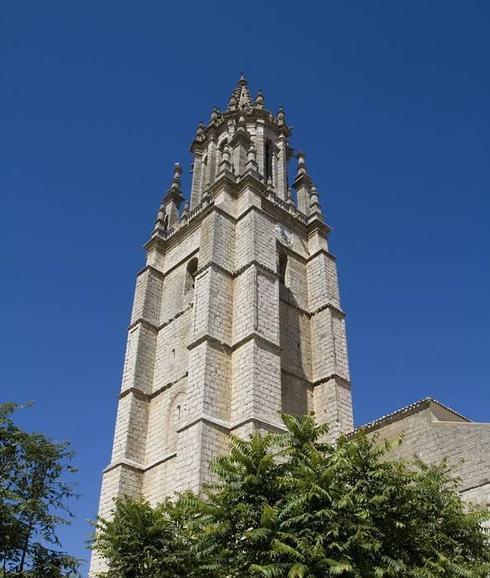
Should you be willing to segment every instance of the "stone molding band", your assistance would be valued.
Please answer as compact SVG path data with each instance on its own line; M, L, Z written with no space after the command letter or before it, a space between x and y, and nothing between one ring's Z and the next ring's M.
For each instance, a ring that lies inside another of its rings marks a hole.
M132 393L133 394L142 401L149 401L154 398L161 394L161 393L175 385L188 377L188 373L187 371L175 380L167 383L150 393L146 392L134 387L128 388L121 392L118 399L122 399L128 395Z
M217 206L212 203L205 207L209 210L199 212L196 216L203 218L213 212L218 213L236 224L246 217L250 212L254 211L268 217L274 217L256 205L251 205L237 217L230 214L221 207ZM294 255L300 260L305 263L322 253L331 259L335 261L337 257L325 249L320 248L311 255L307 257L303 256L295 250L289 247L285 247L287 251ZM144 273L149 266L154 272L158 272L163 279L167 275L176 267L196 253L199 249L197 248L178 263L174 264L168 271L162 272L153 266L148 265L141 270L138 275ZM152 238L146 245L148 250L156 240L159 244L166 243L173 235L164 239L157 237ZM182 230L187 227L181 227L178 231ZM328 225L323 225L329 229ZM278 205L273 206L278 208ZM192 221L188 221L188 224Z
M228 433L251 422L264 426L268 429L272 429L276 431L284 431L287 429L280 423L271 421L265 417L254 414L248 417L240 419L232 423L225 420L204 414L202 414L191 419L177 429L177 433L184 431L200 422L216 427Z
M162 458L154 462L147 466L144 465L125 458L123 458L116 462L109 464L103 471L104 475L109 472L118 467L127 467L142 474L168 461L173 458L177 455L175 451L173 451Z
M189 311L194 307L194 303L191 302L187 307L182 310L178 312L171 318L159 325L157 325L143 318L139 318L132 323L128 328L129 331L135 328L139 323L149 329L153 330L157 332L171 324L174 321Z
M222 341L211 335L207 334L202 335L187 345L187 349L191 350L205 342L228 353L232 353L249 341L254 340L263 343L268 347L275 350L279 354L281 350L279 345L261 335L256 332L253 332L231 345Z

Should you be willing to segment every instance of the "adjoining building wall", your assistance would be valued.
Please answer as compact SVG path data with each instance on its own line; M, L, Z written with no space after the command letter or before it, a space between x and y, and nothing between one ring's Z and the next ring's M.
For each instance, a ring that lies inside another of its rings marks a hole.
M435 400L427 399L365 426L365 430L377 436L380 441L386 440L395 441L403 436L401 445L395 443L390 451L391 456L409 458L415 455L427 463L437 463L446 458L455 475L460 478L459 488L463 498L474 503L490 505L490 423L473 423Z

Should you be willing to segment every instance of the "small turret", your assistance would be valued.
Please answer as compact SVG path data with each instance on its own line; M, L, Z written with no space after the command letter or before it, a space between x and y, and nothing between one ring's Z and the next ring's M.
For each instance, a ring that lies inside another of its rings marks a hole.
M310 216L317 216L323 220L321 205L320 205L318 192L315 185L312 185L311 189L310 204Z
M279 126L283 126L285 123L285 113L283 107L280 107L277 114L276 119L277 123Z
M263 109L265 103L263 94L261 90L259 90L255 99L255 104L256 108L261 109Z
M226 144L222 152L218 175L226 173L232 173L232 165L230 161L231 155L230 146Z
M219 121L220 115L219 107L215 106L212 111L210 117L210 121L211 123L215 123Z
M297 190L298 209L306 215L309 215L310 209L310 199L313 183L311 178L308 173L305 160L305 154L302 152L298 152L296 156L297 158L297 173L292 186Z
M153 234L166 234L168 228L172 226L178 219L179 215L179 207L184 198L181 188L181 182L182 168L180 163L175 163L174 166L173 176L171 185L169 189L165 194L160 205L154 228Z

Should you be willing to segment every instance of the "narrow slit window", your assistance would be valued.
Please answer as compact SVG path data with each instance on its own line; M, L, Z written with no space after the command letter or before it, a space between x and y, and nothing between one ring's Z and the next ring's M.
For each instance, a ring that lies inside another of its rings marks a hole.
M267 140L265 144L265 151L264 166L265 180L268 184L269 179L273 180L273 146L271 141Z

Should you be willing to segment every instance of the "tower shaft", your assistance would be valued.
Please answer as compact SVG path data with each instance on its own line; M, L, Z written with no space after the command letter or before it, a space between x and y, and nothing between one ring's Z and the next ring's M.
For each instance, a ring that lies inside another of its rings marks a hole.
M255 431L281 431L280 412L298 415L314 412L319 423L329 422L332 438L352 429L352 408L344 320L340 306L335 258L328 249L329 228L325 223L302 156L294 184L301 198L301 207L296 206L287 187L287 162L292 153L288 145L289 131L281 114L274 117L263 108L263 98L253 101L241 79L225 113L214 112L210 123L199 127L191 149L195 157L191 204L176 218L181 192L164 197L154 232L147 245L146 267L138 274L127 346L111 463L104 471L99 516L109 517L115 496L144 497L154 504L174 492L190 488L197 491L210 479L209 462L227 450L230 434L246 437ZM90 575L101 569L102 561L94 555ZM173 219L164 221L164 214L171 214ZM172 198L172 214L166 207Z

